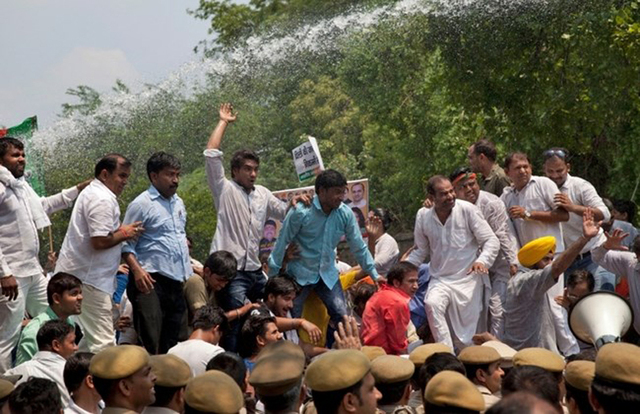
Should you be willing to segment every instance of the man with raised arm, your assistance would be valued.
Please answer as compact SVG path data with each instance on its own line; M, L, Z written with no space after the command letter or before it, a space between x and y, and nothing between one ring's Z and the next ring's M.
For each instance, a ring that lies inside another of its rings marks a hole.
M233 154L230 165L231 169L231 181L225 177L220 145L228 125L236 121L237 117L230 103L225 103L220 106L218 123L211 135L204 153L208 184L212 194L217 215L216 231L211 246L211 253L222 250L232 253L237 261L237 274L220 295L222 308L226 311L241 308L247 299L254 302L262 298L266 280L262 272L259 257L259 245L265 223L268 218L280 220L284 219L288 205L275 197L267 188L255 184L258 174L260 159L256 153L247 149L238 150ZM225 349L236 352L239 322L234 320L230 325L230 333L224 337Z
M26 310L34 317L47 309L47 282L38 258L39 250L39 237L38 232L51 224L48 216L57 211L70 207L80 191L88 185L87 181L49 197L39 197L25 179L25 156L24 145L20 140L10 137L0 138L0 321L0 373L10 368L12 350L17 344L20 336L21 324Z
M513 182L512 186L505 188L501 197L507 209L520 247L535 239L546 236L553 236L556 241L556 254L563 252L565 248L561 222L569 221L569 213L555 201L555 196L558 192L558 187L553 181L546 177L532 176L532 168L527 154L519 152L513 152L506 157L504 165L507 174ZM565 312L562 307L555 302L555 297L563 295L564 283L564 278L559 278L556 284L547 293L553 316L558 346L563 355L569 355L579 352L578 342L569 330Z
M483 297L485 289L489 289L488 269L493 263L500 249L500 243L478 208L470 203L461 200L457 201L455 192L450 180L440 174L429 179L426 190L429 198L433 203L433 208L422 207L417 213L414 234L416 249L412 251L407 260L418 267L429 255L431 277L425 299L426 310L430 328L436 342L444 343L453 349L454 341L463 347L471 344L483 306ZM451 330L446 319L450 320Z

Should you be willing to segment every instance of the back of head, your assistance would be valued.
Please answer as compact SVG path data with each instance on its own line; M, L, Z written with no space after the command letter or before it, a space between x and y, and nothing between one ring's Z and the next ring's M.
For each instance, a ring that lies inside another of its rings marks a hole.
M574 271L568 276L566 286L572 288L576 287L579 283L586 283L589 292L593 292L595 287L595 283L594 276L588 271L584 269L580 269Z
M528 392L515 392L501 399L501 400L486 411L487 414L558 414L562 411L560 411L546 401Z
M47 300L50 307L53 303L53 295L56 294L62 296L65 291L69 291L73 289L82 287L82 281L75 276L64 272L59 272L52 276L47 286Z
M240 356L231 352L226 351L219 354L212 358L207 364L206 371L215 370L224 372L232 378L244 392L246 389L246 377L247 371L246 366Z
M80 388L85 379L89 374L89 368L91 360L94 354L89 352L77 352L70 357L65 364L63 374L64 382L69 394L72 394Z
M221 250L211 253L207 259L204 265L210 272L219 276L227 280L232 280L236 276L237 268L237 262L234 256L228 251Z
M63 407L60 392L57 386L53 381L46 379L33 377L17 386L9 398L8 402L9 408L12 413L29 414L61 414Z
M69 334L74 331L74 328L65 321L59 320L50 320L40 327L37 333L36 338L39 351L51 351L54 340L62 343Z
M19 140L12 137L6 136L0 139L0 159L6 155L10 148L15 148L19 150L24 150L24 144ZM0 164L1 166L1 159Z
M628 222L633 223L636 211L636 204L629 200L614 199L613 202L613 208L617 211L621 213L626 213L627 217L626 217Z
M198 309L194 314L193 327L194 330L210 330L217 326L221 333L226 333L228 326L227 318L224 312L220 307L207 305Z
M409 262L404 261L396 264L392 266L387 275L387 280L389 285L393 287L394 281L402 282L405 276L410 272L417 272L418 268L413 264Z
M149 179L151 178L151 173L158 173L166 168L172 168L177 170L181 170L181 164L178 158L174 156L163 151L153 153L148 160L146 166Z
M557 380L553 373L536 366L516 366L503 378L502 387L502 395L505 397L513 393L521 391L528 392L544 400L557 407L560 403L560 393Z
M375 208L370 211L372 211L374 216L380 218L381 221L385 232L387 232L391 225L392 221L391 215L387 209L381 208Z
M327 189L337 187L343 187L347 185L347 181L343 175L337 171L332 169L328 169L320 173L317 177L315 183L315 190L317 194L320 189Z
M497 152L494 144L490 141L486 139L481 139L473 144L473 153L477 155L483 154L488 159L492 162L495 162L497 156Z
M127 158L120 154L114 153L105 155L95 166L94 173L95 178L98 178L101 172L105 169L110 175L117 169L118 165L120 165L125 168L131 167L131 162Z
M463 375L467 375L464 366L461 361L459 361L457 357L448 352L438 352L428 357L420 369L420 373L418 377L418 384L423 395L427 385L431 378L441 371L449 370L457 372Z

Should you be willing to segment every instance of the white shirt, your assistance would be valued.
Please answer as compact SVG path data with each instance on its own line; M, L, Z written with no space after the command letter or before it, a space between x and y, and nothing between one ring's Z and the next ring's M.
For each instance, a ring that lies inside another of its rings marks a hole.
M592 184L581 178L572 176L567 173L567 178L558 191L568 195L572 202L575 204L600 210L604 216L603 222L607 222L612 218L608 209ZM583 234L582 228L583 222L582 216L574 213L570 213L569 221L561 223L564 239L565 246L568 246L580 238ZM601 228L598 236L591 239L589 243L581 250L581 253L586 253L596 246L602 243L604 240L603 230Z
M69 400L69 405L68 407L64 409L64 414L92 414L91 412L84 409L76 404L72 399ZM99 411L102 411L103 402L99 402Z
M199 339L191 339L179 343L167 351L168 354L172 354L184 360L191 368L192 373L194 377L205 372L206 370L206 366L212 358L220 353L224 352L223 348L217 345L214 345Z
M39 249L39 238L38 231L30 213L29 203L21 199L12 188L0 183L0 277L11 275L18 277L27 277L43 273L38 257ZM50 197L42 197L41 200L44 211L49 215L57 211L70 207L78 194L78 190L75 186Z
M514 206L520 206L524 208L528 211L551 211L556 209L554 197L559 191L557 185L547 177L533 176L523 189L518 191L513 186L504 188L501 198L505 205L507 210ZM554 236L556 240L556 253L564 252L563 233L560 223L547 223L535 220L513 219L511 220L520 247L535 239L546 236Z
M66 361L62 356L56 353L47 351L39 351L34 355L32 359L17 366L5 372L4 375L22 375L22 378L15 384L18 385L33 377L48 379L56 383L59 389L64 407L69 406L70 397L64 382L63 374Z
M98 250L94 249L91 243L91 237L104 237L116 231L120 225L120 211L116 195L99 180L94 179L90 184L80 195L74 207L67 231L56 267L55 272L66 272L74 275L85 283L111 295L115 292L116 275L120 260L122 245L121 243L108 249Z
M477 207L472 204L462 200L457 199L450 215L443 225L439 219L434 208L422 208L417 212L414 234L414 240L416 247L407 260L418 267L429 254L430 257L430 275L432 279L447 278L452 280L465 278L469 270L474 262L480 262L488 268L492 265L499 251L500 245L499 241Z
M636 331L640 333L640 264L635 253L622 251L608 251L601 246L592 250L592 258L596 263L612 273L626 277L629 287L629 297L634 316L633 324Z
M239 270L257 270L262 267L258 257L259 253L259 242L263 235L263 229L265 221L270 218L280 220L284 219L288 204L277 198L265 187L256 185L249 194L239 185L235 181L225 178L222 162L222 152L215 149L208 149L204 151L208 184L213 196L217 217L216 231L214 235L210 252L225 250L233 254L237 261Z
M500 243L500 253L498 258L506 260L510 264L516 264L518 247L517 242L509 227L509 217L505 206L500 198L491 193L481 190L475 204L481 211L483 216L497 237Z
M380 274L386 275L393 265L397 263L400 252L396 241L392 236L385 232L376 242L375 247L375 253L374 258L376 270Z

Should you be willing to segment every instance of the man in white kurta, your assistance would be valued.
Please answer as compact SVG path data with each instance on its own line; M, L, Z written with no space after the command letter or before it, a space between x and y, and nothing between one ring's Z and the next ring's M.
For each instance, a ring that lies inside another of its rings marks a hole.
M569 213L556 205L554 197L558 190L557 185L551 180L546 177L533 176L530 162L527 155L523 153L513 153L508 156L505 170L513 183L511 187L505 188L501 197L511 218L512 228L521 247L532 240L547 236L553 236L556 240L556 254L563 252L565 248L562 229L560 223L568 221ZM561 276L554 286L547 291L556 332L557 345L563 355L569 355L580 352L577 341L570 331L568 325L566 311L555 302L554 298L563 294L564 280Z
M458 347L464 347L470 345L477 328L479 318L482 310L485 288L489 288L488 268L492 265L499 251L500 243L478 208L470 203L456 199L453 187L448 179L442 176L435 176L430 179L427 188L429 198L434 202L434 208L421 208L416 217L414 236L416 248L409 256L408 261L419 266L426 257L430 256L430 271L431 277L425 300L428 321L433 335L436 342L444 343L453 348L455 338Z
M586 208L591 208L596 221L610 222L611 215L608 209L592 184L583 179L569 174L571 165L568 161L568 153L566 149L558 148L553 148L544 152L544 171L546 176L556 183L559 191L554 197L556 204L569 212L569 220L561 224L565 247L581 237L582 216ZM595 290L615 290L615 275L603 269L593 262L590 251L597 245L605 242L602 229L599 236L591 240L589 244L583 248L578 257L565 273L565 277L577 270L583 269L588 271L595 277Z
M504 328L503 305L506 299L507 285L510 276L517 268L517 242L509 227L509 218L504 204L499 197L480 189L476 175L470 172L469 168L462 168L455 171L450 177L456 191L457 199L465 200L477 206L500 242L500 250L493 265L489 270L489 275L491 283L491 294L488 305L488 318L484 315L478 330L486 330L501 340Z
M26 311L35 317L47 308L46 290L47 282L39 261L39 231L51 225L48 215L71 206L73 202L86 183L80 184L49 197L39 197L24 179L25 160L24 146L18 139L5 137L0 144L0 279L2 283L2 291L0 297L0 374L11 367L11 354L19 339L22 320Z

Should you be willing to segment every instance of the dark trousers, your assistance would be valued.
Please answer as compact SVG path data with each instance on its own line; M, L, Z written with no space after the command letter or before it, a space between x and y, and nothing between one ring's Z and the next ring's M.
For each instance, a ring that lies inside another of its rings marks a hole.
M260 269L253 271L238 271L235 278L231 280L227 286L217 295L221 307L227 312L242 307L247 299L252 303L263 298L266 279L262 271ZM237 343L241 327L241 323L244 319L236 319L230 323L228 332L222 337L222 345L225 350L232 352L237 352Z
M186 322L186 303L183 292L183 283L174 280L157 273L150 273L151 277L155 280L154 289L147 294L143 294L137 289L134 277L130 277L127 287L127 293L133 308L133 323L141 344L151 355L164 354L172 347L177 344L181 333L185 332L183 326Z

